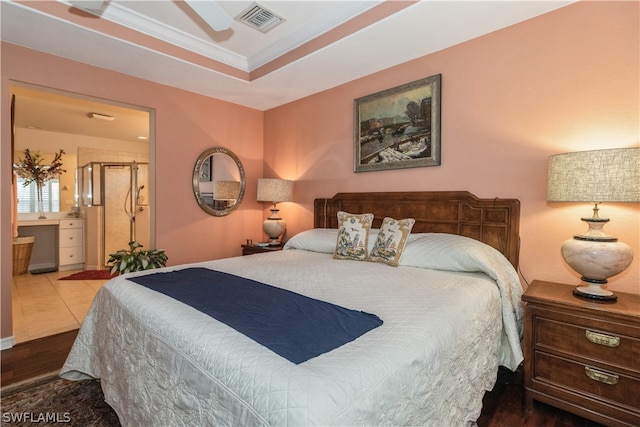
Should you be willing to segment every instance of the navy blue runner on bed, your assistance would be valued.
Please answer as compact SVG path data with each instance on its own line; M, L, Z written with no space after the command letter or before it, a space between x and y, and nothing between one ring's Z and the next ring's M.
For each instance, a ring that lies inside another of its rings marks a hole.
M180 301L222 322L294 363L298 364L348 343L384 323L377 315L349 309L255 281L230 274L204 268L188 268L170 272L158 273L128 278L130 280Z

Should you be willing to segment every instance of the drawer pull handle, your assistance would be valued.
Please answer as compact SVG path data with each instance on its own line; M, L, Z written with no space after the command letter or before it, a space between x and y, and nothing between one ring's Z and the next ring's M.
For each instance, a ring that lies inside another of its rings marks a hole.
M612 336L587 330L586 331L586 337L589 341L593 343L610 347L617 347L620 342L620 338L616 336Z
M585 366L585 372L588 377L592 379L606 384L613 385L617 384L619 380L619 375L611 374L604 372Z

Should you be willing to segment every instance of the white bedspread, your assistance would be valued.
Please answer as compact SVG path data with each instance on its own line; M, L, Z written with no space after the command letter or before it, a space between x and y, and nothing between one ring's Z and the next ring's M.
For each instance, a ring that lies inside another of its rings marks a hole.
M201 266L236 274L350 308L377 314L385 323L348 344L297 366L225 325L175 300L129 281L123 276L113 279L99 291L60 375L67 379L101 378L106 401L116 410L123 426L188 426L409 425L473 425L480 414L483 392L494 386L499 362L513 369L523 359L517 341L520 305L508 303L519 297L520 285L506 267L484 267L485 260L471 262L459 255L463 269L477 272L455 272L423 268L425 257L418 238L413 253L408 245L398 268L378 263L336 260L328 253L290 250L167 268L160 271ZM443 253L453 243L433 239ZM481 253L478 258L492 257Z

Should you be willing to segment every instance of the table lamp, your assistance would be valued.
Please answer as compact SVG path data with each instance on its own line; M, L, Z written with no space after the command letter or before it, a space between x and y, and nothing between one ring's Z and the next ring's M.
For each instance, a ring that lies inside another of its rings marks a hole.
M214 191L214 199L217 200L224 201L226 207L231 206L236 203L239 195L240 189L240 182L236 181L227 181L221 180L215 182Z
M633 259L633 253L630 247L616 238L605 233L603 227L610 219L600 218L598 205L603 202L640 202L640 148L619 148L566 153L549 157L547 195L547 201L578 202L589 202L594 204L592 218L582 218L588 225L588 231L564 242L561 248L562 255L569 266L581 275L582 285L574 290L574 295L593 300L614 301L618 298L610 291L602 289L608 278L620 273L628 267Z
M273 207L270 209L273 214L263 222L263 230L269 237L269 245L276 246L281 244L281 236L286 232L286 222L278 216L277 202L288 202L293 201L293 187L294 181L279 179L267 179L263 178L258 180L257 198L258 201L273 203Z

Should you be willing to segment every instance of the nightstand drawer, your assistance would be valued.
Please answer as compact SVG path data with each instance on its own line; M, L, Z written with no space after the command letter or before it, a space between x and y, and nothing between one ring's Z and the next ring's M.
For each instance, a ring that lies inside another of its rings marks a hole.
M248 255L272 252L279 251L283 249L283 245L273 246L261 246L245 245L241 245L242 249L242 256Z
M535 381L541 381L548 384L557 386L592 398L597 396L601 401L628 408L636 412L640 407L640 380L608 369L602 369L598 367L558 357L542 352L536 352L533 370Z
M525 397L528 408L536 400L553 405L599 423L609 426L640 426L640 295L619 293L617 303L603 304L577 298L572 294L576 286L542 281L533 281L523 295L525 314L523 349L525 354L524 369Z
M640 373L640 339L613 332L615 325L610 325L606 322L600 321L601 327L597 329L545 318L536 317L535 337L534 342L536 346L566 353L572 357L583 357L631 370Z

